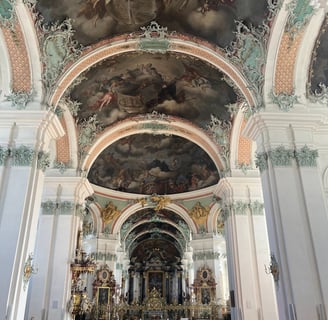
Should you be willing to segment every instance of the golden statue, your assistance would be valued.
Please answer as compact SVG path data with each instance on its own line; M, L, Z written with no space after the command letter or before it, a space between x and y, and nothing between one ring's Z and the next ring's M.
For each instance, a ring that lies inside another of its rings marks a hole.
M197 223L199 225L204 225L206 222L210 209L211 208L202 206L200 202L197 202L191 210L189 214Z
M120 212L115 205L111 202L109 202L106 207L101 210L101 217L105 225L109 223L116 218L116 216L120 214Z
M171 202L171 199L169 197L165 196L160 196L154 195L150 197L150 200L154 203L156 203L156 205L154 209L156 212L161 210L165 208L165 206Z

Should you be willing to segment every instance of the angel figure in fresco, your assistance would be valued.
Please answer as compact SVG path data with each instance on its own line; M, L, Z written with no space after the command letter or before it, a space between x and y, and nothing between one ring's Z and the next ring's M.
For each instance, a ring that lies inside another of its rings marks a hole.
M98 109L98 111L100 111L104 108L103 107L108 105L111 103L115 96L117 87L118 87L118 81L114 80L113 80L109 88L103 95L103 96L92 105L89 107L92 109Z

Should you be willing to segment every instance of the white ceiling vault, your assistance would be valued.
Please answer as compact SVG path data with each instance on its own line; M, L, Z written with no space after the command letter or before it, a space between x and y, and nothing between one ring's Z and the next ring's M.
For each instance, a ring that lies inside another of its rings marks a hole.
M85 1L17 0L2 0L0 7L0 55L5 58L0 60L1 108L6 110L14 108L26 111L48 109L56 113L66 134L53 147L51 156L53 169L65 174L73 169L80 175L85 175L95 190L94 196L88 199L90 214L102 220L94 231L112 233L120 230L131 254L140 250L139 243L151 243L150 239L172 243L171 251L180 250L188 240L188 232L205 232L216 229L216 216L212 214L218 200L213 197L213 189L221 177L254 168L252 142L241 135L248 116L265 108L267 103L272 103L282 110L289 111L301 98L295 91L302 87L301 93L306 99L327 103L328 68L327 4L323 1L237 0L89 0ZM197 217L193 215L198 209L202 213ZM137 207L131 212L131 202ZM159 218L150 223L149 217Z

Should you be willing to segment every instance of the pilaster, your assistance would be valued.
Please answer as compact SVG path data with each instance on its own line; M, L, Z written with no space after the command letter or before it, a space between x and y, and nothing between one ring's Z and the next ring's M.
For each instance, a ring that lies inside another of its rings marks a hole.
M28 318L63 320L71 318L67 311L67 306L70 296L70 291L71 275L70 264L75 254L75 250L77 246L78 230L81 230L84 201L86 197L92 194L92 189L86 178L76 177L46 177L44 192L42 197L41 212L39 223L35 253L35 258L38 264L42 267L33 278L29 294L34 297L29 306L27 312Z
M57 119L52 112L44 111L39 111L28 114L23 111L0 111L0 223L0 241L7 244L6 249L0 252L0 263L2 267L0 302L0 318L11 319L23 319L27 296L27 290L30 277L34 260L33 250L35 242L39 211L44 180L44 174L49 165L49 154L47 153L50 141L57 138L63 130Z
M264 265L269 263L269 251L266 227L263 206L263 201L259 177L228 177L220 180L215 193L220 198L221 212L221 219L224 224L227 246L227 251L232 319L267 319L277 320L278 318L275 302L275 297L273 285L273 279L265 273Z
M318 164L321 151L322 137L322 129L327 120L323 114L307 112L306 107L295 113L288 113L281 117L281 113L267 112L257 114L250 118L245 131L248 136L257 142L257 157L256 164L260 169L268 228L268 232L271 250L276 260L279 273L279 279L276 285L279 319L303 319L316 318L321 320L327 318L328 296L328 258L324 248L328 240L328 225L326 201L322 184L320 171Z

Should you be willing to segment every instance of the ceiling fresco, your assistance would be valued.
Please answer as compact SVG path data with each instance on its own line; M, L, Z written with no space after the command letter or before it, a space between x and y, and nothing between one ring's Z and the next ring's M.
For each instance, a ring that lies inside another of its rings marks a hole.
M77 118L84 119L96 114L101 123L105 127L125 118L142 114L156 112L177 117L182 117L204 128L210 121L211 113L218 118L227 120L231 117L226 106L236 102L237 97L232 88L223 80L223 74L213 67L203 61L191 57L174 54L127 53L122 55L113 57L96 66L84 75L85 80L72 90L70 98L81 103Z
M312 68L311 73L311 89L313 92L319 89L320 84L324 84L327 88L328 84L328 18L327 16L321 29L320 35L317 41L317 47L314 52L314 56Z
M192 142L178 136L174 136L143 134L129 136L119 140L108 147L101 153L93 164L88 174L88 178L91 183L107 188L120 191L141 194L172 194L196 190L216 184L219 179L219 173L213 162L206 153L197 145Z
M124 238L128 231L136 224L143 221L153 222L157 222L167 220L178 226L187 234L190 232L188 226L182 218L177 214L172 211L163 209L156 212L153 209L147 208L142 210L141 210L132 215L128 218L126 220L122 226L120 233L122 238Z
M227 45L234 39L235 19L254 25L261 24L267 13L267 0L149 0L87 0L83 1L77 0L38 0L37 8L45 19L45 22L51 23L69 18L75 31L75 39L84 45L89 45L103 39L120 34L140 31L140 27L147 25L152 21L156 21L161 25L167 27L169 31L176 31L180 33L185 33L205 39L222 47Z
M157 235L162 238L156 238L156 236L151 237L147 234L139 238L134 245L134 249L132 250L130 255L131 259L131 264L138 262L144 263L147 261L156 262L157 259L164 263L167 262L171 264L175 262L179 265L181 253L179 252L177 244L175 244L172 238L166 237L163 235Z

